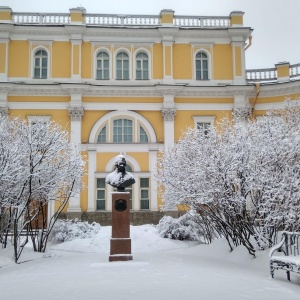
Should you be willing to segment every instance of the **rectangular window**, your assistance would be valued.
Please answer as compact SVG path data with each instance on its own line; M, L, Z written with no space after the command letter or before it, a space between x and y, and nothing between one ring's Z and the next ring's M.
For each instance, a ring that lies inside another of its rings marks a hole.
M150 181L149 178L140 178L140 209L143 210L149 210L150 206L150 190L149 185Z
M105 178L97 178L97 183L96 200L96 209L99 210L105 210L105 201L106 197L105 188Z
M209 132L211 125L211 123L209 122L197 122L197 129L203 129L205 135L207 135Z

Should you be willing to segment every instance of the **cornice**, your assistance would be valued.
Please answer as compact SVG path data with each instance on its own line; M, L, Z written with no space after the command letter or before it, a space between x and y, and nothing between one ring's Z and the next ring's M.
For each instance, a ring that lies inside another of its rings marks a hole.
M260 86L260 90L259 97L263 97L282 96L288 96L294 94L300 94L300 80L296 80L298 81L292 81L279 83L263 84Z
M73 94L78 94L84 96L113 96L124 96L141 97L145 96L150 97L160 97L166 95L173 95L179 97L233 97L236 95L243 95L247 97L256 97L256 90L255 85L223 85L207 86L179 85L156 84L144 86L132 85L97 85L81 83L62 83L40 84L12 83L5 82L0 84L1 92L9 95L56 96L69 96ZM287 96L300 93L300 80L299 81L262 85L261 84L259 97L283 96Z

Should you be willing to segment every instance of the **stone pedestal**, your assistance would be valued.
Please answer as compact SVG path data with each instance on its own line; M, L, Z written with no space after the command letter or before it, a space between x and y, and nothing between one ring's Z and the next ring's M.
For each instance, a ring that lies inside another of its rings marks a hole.
M130 227L130 192L113 192L112 195L112 236L110 242L110 253L109 260L110 262L117 261L125 261L132 260L131 250Z

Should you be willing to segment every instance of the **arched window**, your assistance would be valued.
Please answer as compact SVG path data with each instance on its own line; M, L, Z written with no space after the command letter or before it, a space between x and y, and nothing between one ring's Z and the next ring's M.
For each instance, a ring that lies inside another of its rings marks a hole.
M102 51L97 54L96 77L96 79L102 80L106 80L109 79L109 56L106 52Z
M117 54L116 59L116 79L119 79L124 80L129 79L129 57L127 53L125 52L121 52Z
M34 78L41 79L45 79L47 78L48 64L48 56L46 51L44 50L39 50L35 53L34 58Z
M208 57L206 53L202 51L203 52L198 52L196 55L195 65L196 73L196 80L207 80L208 78Z
M146 132L142 126L140 126L139 129L139 141L142 143L148 143L148 136Z
M140 115L134 112L130 111L113 111L107 114L106 114L99 119L94 125L91 131L89 138L89 143L106 143L110 144L117 143L138 143L142 144L155 143L157 142L156 134L152 126L147 119Z
M149 62L148 55L144 53L140 53L136 55L136 79L141 80L145 80L149 79Z
M117 120L113 120L113 142L116 143L132 143L133 141L133 124L132 120L126 119L115 119Z
M106 126L104 126L101 130L99 134L97 139L97 143L106 143Z

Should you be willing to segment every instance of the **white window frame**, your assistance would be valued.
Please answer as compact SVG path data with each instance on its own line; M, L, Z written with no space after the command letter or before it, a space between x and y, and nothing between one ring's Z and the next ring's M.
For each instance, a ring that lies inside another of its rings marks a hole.
M213 127L214 127L215 116L193 116L194 121L194 125L196 129L197 128L197 124L200 123L210 123L212 128Z
M139 200L140 210L146 210L146 211L150 210L151 204L150 206L151 194L151 189L150 187L151 179L150 177L146 177L142 176L140 177L139 178ZM142 208L142 200L146 200L144 199L142 199L142 190L147 190L148 192L148 208ZM141 180L143 179L148 179L148 187L142 187L141 184Z
M150 52L147 49L143 48L138 48L134 53L134 79L137 80L142 80L140 81L146 80L150 80L152 78L151 75L152 74L151 69L152 64ZM147 55L148 57L148 79L137 79L136 75L137 63L137 55L141 53L143 53Z
M94 61L95 61L94 66L94 75L96 80L101 80L99 81L106 80L111 80L112 76L112 71L111 73L112 67L112 63L110 50L109 52L108 49L104 48L100 48L95 52ZM97 76L97 57L100 52L103 52L107 54L108 55L109 65L109 75L108 79L98 79Z
M96 211L106 211L106 204L107 206L106 200L107 196L106 198L107 193L106 192L106 188L105 177L99 177L97 178L96 179L96 206L95 204ZM99 209L97 208L97 204L98 200L101 201L103 201L103 199L98 199L97 194L98 194L98 190L103 190L104 192L104 209ZM98 188L98 178L100 181L100 179L104 180L104 187L102 188Z
M198 81L196 82L203 81L211 80L211 56L209 52L205 49L198 49L194 54L193 64L194 74L194 80ZM206 79L197 79L196 72L196 55L200 53L205 53L207 56L208 63L207 61L208 67L208 78Z
M127 49L121 48L122 49L118 49L118 51L116 51L114 59L115 66L114 69L115 72L114 76L115 80L131 80L132 76L132 71L131 64L132 66L131 59L131 54ZM126 53L128 56L128 78L123 78L123 68L122 71L122 78L117 78L117 56L122 52Z
M35 47L32 51L32 57L31 62L32 60L31 67L31 75L32 79L37 80L45 80L50 78L50 65L51 67L50 60L50 50L43 46L37 46L39 47ZM35 56L38 51L45 51L47 54L47 77L45 78L36 78L35 75Z
M107 139L106 143L113 143L113 120L118 119L131 119L133 122L134 136L133 143L140 143L139 138L139 126L141 125L146 132L148 136L148 143L156 143L157 141L156 135L154 130L152 126L149 121L139 114L135 112L129 111L114 111L109 113L108 113L102 117L96 122L91 131L89 138L89 143L97 143L98 136L100 131L103 127L103 126L107 125L107 129L106 133L107 135Z

